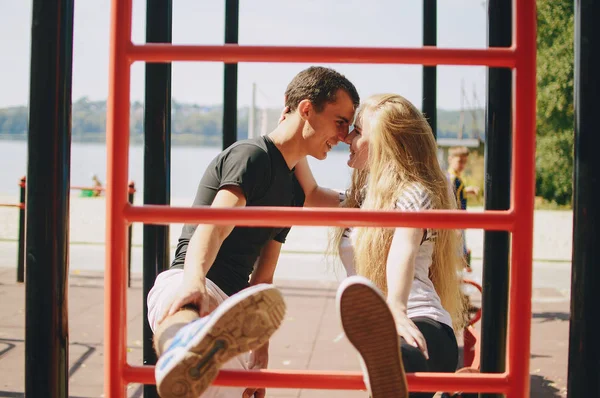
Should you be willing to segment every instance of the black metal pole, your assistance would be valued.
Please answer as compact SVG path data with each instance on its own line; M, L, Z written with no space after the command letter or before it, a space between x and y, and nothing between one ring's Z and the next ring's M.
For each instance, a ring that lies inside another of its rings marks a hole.
M47 1L43 0L34 0L32 11L31 57L29 115L27 187L26 194L26 240L25 397L68 397L68 252L70 169L73 21L74 0Z
M170 205L171 105L171 63L147 63L145 78L145 110L144 183L144 204ZM152 342L153 335L147 320L148 311L146 298L158 274L169 266L169 226L144 225L143 230L143 353L143 364L154 365L157 359ZM146 42L151 43L172 43L172 0L147 0L146 31ZM144 385L144 397L159 397L155 385Z
M238 63L228 64L224 64L224 94L223 117L222 148L225 149L237 141L237 100L238 78ZM226 0L225 5L225 44L238 44L239 18L239 0Z
M423 93L422 110L428 120L434 135L437 139L437 70L436 66L423 66ZM423 46L437 46L437 0L423 0Z
M600 76L597 72L600 68L600 27L595 17L600 14L600 2L592 0L576 0L575 5L575 55L574 86L575 122L574 161L573 256L572 261L570 342L569 351L567 397L600 397L600 383L598 379L600 372L600 343L597 326L598 302L597 290L600 285L600 252L598 242L600 234L600 212L597 207L600 196L600 185L599 181L600 165L597 159L596 149L600 143L597 131L597 110L600 105Z
M509 233L504 231L484 231L483 266L482 320L481 335L481 372L504 372L505 366L509 280ZM510 208L511 136L511 102L512 70L504 68L488 68L488 77L486 119L485 172L485 210L505 210ZM503 0L488 0L488 47L510 47L512 40L512 2ZM497 397L503 394L480 394L481 397Z
M25 246L25 221L26 219L25 214L26 192L26 178L24 175L20 180L19 184L20 190L20 199L19 203L21 207L19 209L19 218L18 241L18 248L17 271L17 282L21 283L24 282L24 278Z
M128 253L128 287L131 287L131 260L132 244L133 226L131 223L128 228L128 243L127 247ZM130 204L134 204L135 187L135 183L131 180L128 185L128 200Z

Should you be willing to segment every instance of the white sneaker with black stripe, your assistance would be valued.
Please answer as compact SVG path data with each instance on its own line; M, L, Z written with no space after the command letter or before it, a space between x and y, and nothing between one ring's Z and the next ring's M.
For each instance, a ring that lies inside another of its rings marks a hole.
M285 315L285 305L282 295L273 285L263 284L250 287L230 297L221 304L208 316L192 322L180 329L169 346L161 356L155 366L155 377L160 397L197 398L208 388L217 376L222 365L238 355L258 348L265 344L279 327Z

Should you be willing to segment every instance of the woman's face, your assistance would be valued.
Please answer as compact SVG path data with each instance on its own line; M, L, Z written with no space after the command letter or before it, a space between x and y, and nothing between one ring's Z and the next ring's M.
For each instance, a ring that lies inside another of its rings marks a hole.
M345 141L350 147L350 155L347 163L349 167L361 170L367 166L369 151L369 141L370 131L368 120L364 117L367 115L363 115L363 117L357 118L354 128L347 137Z

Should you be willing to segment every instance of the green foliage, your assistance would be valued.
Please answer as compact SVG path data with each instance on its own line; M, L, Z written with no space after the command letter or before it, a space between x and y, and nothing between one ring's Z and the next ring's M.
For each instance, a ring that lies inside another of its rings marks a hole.
M547 200L552 201L559 205L570 204L572 196L572 176L573 154L573 130L565 130L557 133L538 137L538 142L536 156L536 190L538 195Z
M536 163L536 193L549 201L562 205L571 203L572 192L573 138L574 107L573 103L574 63L574 8L572 0L537 0L538 21L537 54L537 140Z

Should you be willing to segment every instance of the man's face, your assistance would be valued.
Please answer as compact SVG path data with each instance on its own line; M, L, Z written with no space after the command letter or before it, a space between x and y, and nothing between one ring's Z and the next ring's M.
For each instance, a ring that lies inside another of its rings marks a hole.
M452 156L448 158L449 162L449 167L453 170L458 173L462 173L466 167L468 158L467 156Z
M307 153L317 159L322 160L326 158L329 151L341 141L345 140L354 117L355 108L351 98L345 90L340 89L336 94L336 101L332 103L327 103L321 112L311 111L307 118L303 133L307 147Z

